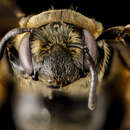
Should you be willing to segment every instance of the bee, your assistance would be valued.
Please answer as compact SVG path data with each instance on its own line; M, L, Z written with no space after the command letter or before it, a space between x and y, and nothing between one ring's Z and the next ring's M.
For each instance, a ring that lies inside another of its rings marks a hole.
M114 72L113 67L115 62L114 57L119 57L124 67L129 74L130 66L130 62L128 54L122 54L122 49L125 51L129 49L128 44L125 38L130 36L129 35L130 26L115 27L105 30L103 28L102 24L94 19L89 18L75 11L64 9L62 10L53 10L45 11L39 14L22 18L19 23L19 27L11 30L3 37L0 43L0 60L2 57L6 48L7 50L9 60L14 73L14 77L16 82L18 91L21 93L22 97L26 97L26 92L42 93L42 97L44 97L45 105L49 110L46 109L48 120L52 129L63 129L72 130L72 127L77 130L82 129L94 130L102 127L105 121L105 117L107 102L106 89L110 81L113 81L112 77L114 77L117 72ZM36 124L31 122L31 126L29 128L29 119L18 114L20 121L18 122L25 122L19 127L26 130L31 128L40 130L44 128L43 123L41 124L36 120L40 116L42 121L42 116L46 116L42 113L35 119ZM39 100L36 95L35 97L36 102L31 107L35 106ZM41 113L41 107L37 110ZM64 120L60 120L63 114ZM20 106L27 105L28 102ZM68 119L72 123L67 123ZM62 127L64 121L65 128ZM100 120L97 118L100 114ZM88 109L86 105L88 102ZM26 100L25 98L20 100ZM67 107L65 111L64 107ZM35 125L35 127L31 127Z

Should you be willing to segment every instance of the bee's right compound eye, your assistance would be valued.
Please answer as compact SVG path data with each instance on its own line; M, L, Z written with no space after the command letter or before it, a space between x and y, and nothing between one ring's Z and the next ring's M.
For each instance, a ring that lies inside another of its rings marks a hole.
M32 56L31 58L31 56L29 44L30 33L29 33L25 34L25 35L21 41L19 51L19 55L20 61L26 73L30 75L33 73Z

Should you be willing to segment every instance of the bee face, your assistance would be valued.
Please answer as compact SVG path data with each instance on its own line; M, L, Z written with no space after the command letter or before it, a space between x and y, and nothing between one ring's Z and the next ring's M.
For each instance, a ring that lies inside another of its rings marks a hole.
M68 44L75 43L83 44L81 32L81 30L77 28L74 28L74 26L65 24L66 23L53 23L39 28L40 33L43 38L43 40L42 41L38 39L36 38L38 37L32 37L31 46L32 55L34 59L35 64L40 64L39 67L36 67L37 70L40 70L38 74L45 75L50 79L55 80L58 82L65 84L68 82L70 83L71 82L81 77L82 68L83 62L82 55L82 50L81 50L77 48L68 48Z
M42 75L46 76L53 81L55 80L57 83L64 84L70 83L77 79L81 77L83 72L82 65L83 67L83 54L81 49L75 48L70 48L69 49L68 44L75 43L83 44L82 36L81 34L81 30L71 25L63 23L53 23L39 28L40 35L41 35L43 39L42 41L37 38L38 37L32 36L31 39L31 50L33 58L34 64L39 65L34 69L38 70L40 75Z

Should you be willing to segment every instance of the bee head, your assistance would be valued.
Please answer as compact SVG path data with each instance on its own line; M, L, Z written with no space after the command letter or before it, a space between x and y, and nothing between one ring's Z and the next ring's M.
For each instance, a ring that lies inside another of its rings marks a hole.
M99 56L96 40L102 32L102 25L98 22L93 19L90 19L74 11L70 10L52 10L50 11L44 12L40 14L21 20L20 23L21 28L17 28L9 31L1 41L0 48L0 57L2 57L4 50L7 46L8 41L13 37L17 37L13 41L14 44L8 44L8 53L10 61L14 70L17 76L18 72L22 76L28 78L32 77L34 81L42 79L47 80L50 85L58 87L65 86L83 77L87 77L89 72L91 73L90 94L90 108L94 109L92 104L95 93L95 89L97 85L98 81L96 67L98 59L98 54Z

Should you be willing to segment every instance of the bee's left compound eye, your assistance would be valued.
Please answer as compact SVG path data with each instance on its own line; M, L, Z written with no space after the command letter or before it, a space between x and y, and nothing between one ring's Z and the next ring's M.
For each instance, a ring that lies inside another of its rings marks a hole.
M85 45L88 49L90 54L94 61L96 61L98 56L98 54L97 45L93 35L91 34L92 33L87 30L83 30L84 34L84 47Z

